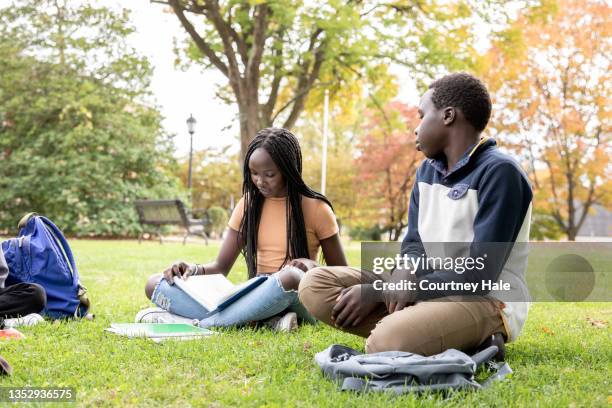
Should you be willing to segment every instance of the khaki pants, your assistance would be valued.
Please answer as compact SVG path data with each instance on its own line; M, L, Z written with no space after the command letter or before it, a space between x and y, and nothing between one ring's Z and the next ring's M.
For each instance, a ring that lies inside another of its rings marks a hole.
M468 352L480 345L491 335L499 331L507 338L500 312L500 301L487 297L477 297L478 300L462 301L458 298L450 298L422 301L389 315L385 306L382 302L358 326L342 329L349 332L366 338L366 353L397 350L411 352L427 356L439 353L449 348L453 348ZM357 269L349 267L318 267L305 274L299 286L299 298L303 305L318 319L332 326L331 312L342 289L358 284L363 283L361 272Z

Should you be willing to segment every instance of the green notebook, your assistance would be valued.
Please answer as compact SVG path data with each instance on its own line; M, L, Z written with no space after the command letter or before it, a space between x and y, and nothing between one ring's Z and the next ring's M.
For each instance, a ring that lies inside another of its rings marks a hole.
M166 339L170 338L181 339L192 339L210 336L215 333L207 329L197 327L192 325L180 323L172 324L150 323L112 323L110 328L105 330L109 332L129 337L142 337L154 339Z

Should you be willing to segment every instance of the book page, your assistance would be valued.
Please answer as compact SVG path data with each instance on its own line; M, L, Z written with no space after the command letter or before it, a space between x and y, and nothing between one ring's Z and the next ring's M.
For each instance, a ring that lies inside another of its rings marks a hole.
M236 285L230 290L225 293L218 301L217 305L222 303L228 299L235 294L241 291L245 288L251 285L256 280L260 278L256 277L241 283L243 284Z
M222 301L236 292L236 287L223 274L215 274L211 275L202 275L190 277L186 280L175 278L175 284L210 311L214 310Z

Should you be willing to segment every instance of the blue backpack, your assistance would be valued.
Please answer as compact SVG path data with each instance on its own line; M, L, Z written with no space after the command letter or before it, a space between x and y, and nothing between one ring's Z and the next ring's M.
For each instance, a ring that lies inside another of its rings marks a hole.
M2 242L2 248L9 270L9 274L6 280L6 286L22 282L39 284L44 287L47 295L47 305L43 313L53 319L58 319L70 317L85 317L89 308L89 301L86 296L86 289L80 284L77 270L71 250L63 234L55 224L45 217L30 213L25 216L19 223L19 234L17 238L13 238Z

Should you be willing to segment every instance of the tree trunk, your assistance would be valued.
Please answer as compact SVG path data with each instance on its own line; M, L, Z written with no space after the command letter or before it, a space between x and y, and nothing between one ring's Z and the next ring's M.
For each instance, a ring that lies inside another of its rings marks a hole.
M325 58L326 42L321 37L325 30L316 26L309 39L308 52L314 57L301 60L293 97L283 106L275 109L282 79L288 75L282 71L283 59L282 47L277 48L275 56L280 60L274 66L274 78L271 85L270 95L265 103L259 104L260 71L266 40L270 36L267 32L271 10L265 2L258 2L253 6L252 25L248 31L239 33L235 31L230 20L224 19L224 11L217 0L193 1L170 0L154 2L167 4L172 8L175 14L200 51L214 67L227 77L239 108L240 138L241 151L240 156L242 163L249 144L259 129L272 126L281 113L287 112L287 118L282 126L288 129L293 127L304 108L307 97L318 78L320 70ZM223 46L223 50L218 50L198 33L196 29L186 16L185 12L193 13L203 17L214 26ZM284 28L277 33L282 42ZM244 8L249 11L251 4Z
M239 106L240 124L240 144L241 148L240 153L240 163L243 164L249 144L253 139L255 135L260 128L258 119L257 110L253 111L250 107Z
M393 229L392 227L390 241L397 241L398 238L400 233L400 230L395 227Z
M66 40L64 32L64 26L66 10L66 4L60 4L55 0L55 6L57 11L56 15L57 19L56 21L57 27L57 35L56 44L58 49L59 55L59 64L64 70L66 67L66 60L65 56L66 46Z
M249 143L253 140L256 134L261 128L259 118L259 114L257 96L257 92L252 92L252 90L246 90L247 95L243 98L238 98L241 102L239 103L240 131L240 144L241 148L240 153L240 165L244 162Z

